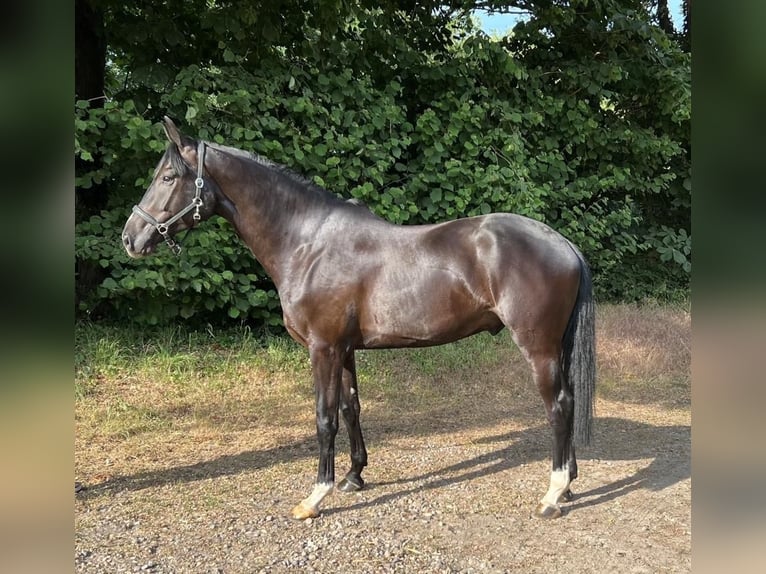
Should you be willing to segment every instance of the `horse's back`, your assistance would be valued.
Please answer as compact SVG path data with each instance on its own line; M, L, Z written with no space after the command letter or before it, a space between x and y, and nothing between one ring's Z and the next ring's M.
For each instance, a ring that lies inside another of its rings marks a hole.
M577 293L575 286L579 278L579 261L566 239L545 225L527 218L511 214L495 214L424 226L363 225L345 238L354 253L358 250L357 266L365 271L360 278L358 307L365 346L419 344L436 344L463 337L482 330L497 331L505 324L511 328L527 328L529 324L553 320L553 329L564 328Z
M567 239L545 224L521 215L506 213L495 213L455 220L438 224L397 228L404 231L398 242L404 252L412 252L415 259L437 261L449 266L460 266L474 270L483 269L484 274L497 280L516 284L523 289L526 282L532 282L539 288L538 283L561 276L579 275L580 264L578 256Z
M344 244L345 261L352 262L360 274L395 276L402 281L423 276L428 269L452 278L487 304L496 304L498 298L514 293L516 298L521 296L542 298L559 296L562 288L557 283L579 280L580 259L567 239L545 224L517 214L497 213L427 225L397 226L376 218L362 218L345 233L334 238ZM417 281L409 286L417 288Z

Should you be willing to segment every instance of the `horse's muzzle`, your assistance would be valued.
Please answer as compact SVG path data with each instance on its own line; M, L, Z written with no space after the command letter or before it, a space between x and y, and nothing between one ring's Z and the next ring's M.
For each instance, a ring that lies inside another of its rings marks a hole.
M158 237L155 233L153 228L138 218L131 215L124 228L121 237L122 243L128 255L132 258L139 258L151 254L155 249Z
M130 235L126 233L123 233L122 238L123 245L128 255L132 258L139 258L151 254L154 250L155 246L150 244L144 246L140 248L136 248Z

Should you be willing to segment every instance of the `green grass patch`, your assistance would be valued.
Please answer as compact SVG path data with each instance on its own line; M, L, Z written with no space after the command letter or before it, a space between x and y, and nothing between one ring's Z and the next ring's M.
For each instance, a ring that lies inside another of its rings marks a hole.
M75 392L78 432L91 437L104 436L123 438L167 430L212 429L218 431L285 427L313 417L313 389L308 352L286 336L254 332L247 328L193 330L182 327L149 330L84 323L75 327ZM357 371L364 412L386 418L387 413L399 412L402 419L416 414L441 412L445 418L470 409L495 409L507 413L523 400L537 401L529 367L506 330L494 337L486 332L448 345L426 348L357 352ZM597 313L598 395L609 400L685 405L690 401L690 313L680 306L601 305Z
M523 360L507 332L495 336L483 333L452 343L435 347L365 351L357 352L357 373L362 396L372 395L380 399L400 397L404 394L428 394L432 392L445 393L455 383L482 384L489 370Z
M76 398L82 399L97 388L100 382L130 377L145 380L161 380L170 385L188 385L207 381L214 388L221 387L221 379L236 380L241 376L242 366L261 370L268 375L280 375L284 378L310 376L309 352L288 337L269 334L256 336L248 329L186 331L178 327L146 331L132 327L120 328L89 324L76 326L75 347L75 374ZM400 383L402 377L431 378L471 376L475 371L492 367L509 359L517 359L519 355L507 332L494 337L485 333L450 344L436 347L357 352L357 366L360 383L384 389Z

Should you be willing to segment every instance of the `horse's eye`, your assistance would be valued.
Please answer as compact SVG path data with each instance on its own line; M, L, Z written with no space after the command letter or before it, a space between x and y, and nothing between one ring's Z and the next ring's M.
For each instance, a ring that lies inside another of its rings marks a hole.
M174 179L174 177L172 176L166 175L162 177L162 181L166 183L171 183Z

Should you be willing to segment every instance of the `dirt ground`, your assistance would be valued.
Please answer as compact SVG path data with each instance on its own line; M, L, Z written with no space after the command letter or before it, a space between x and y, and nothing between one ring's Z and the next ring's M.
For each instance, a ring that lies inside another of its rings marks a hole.
M301 523L289 518L290 508L310 491L315 473L316 451L310 407L297 416L294 426L216 431L196 429L160 437L141 438L124 452L112 443L78 444L78 477L86 486L76 497L76 572L232 573L305 571L310 572L615 572L626 573L690 572L691 566L691 414L687 388L677 397L665 394L661 400L622 402L602 398L597 401L593 444L578 454L580 477L572 486L577 498L564 506L564 517L553 521L538 520L531 514L548 485L550 431L544 424L539 400L527 382L506 389L507 395L466 394L462 412L434 408L415 413L380 403L363 404L363 421L369 453L366 489L356 494L333 493L325 502L321 517ZM348 445L341 429L338 448L338 474L346 472Z

